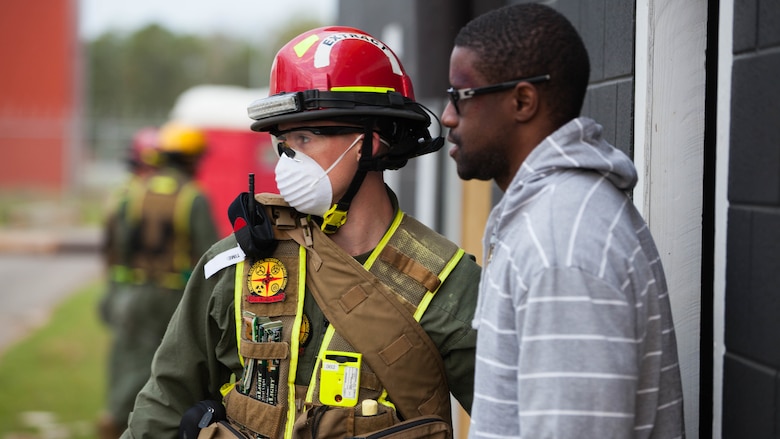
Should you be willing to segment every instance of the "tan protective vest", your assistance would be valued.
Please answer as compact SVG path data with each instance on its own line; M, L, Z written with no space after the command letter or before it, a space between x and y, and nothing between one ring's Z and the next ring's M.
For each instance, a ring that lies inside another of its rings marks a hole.
M255 260L248 259L236 266L236 314L240 352L245 364L245 375L225 396L226 413L232 426L250 437L264 436L270 438L346 437L389 427L403 420L434 414L450 424L450 398L442 360L436 347L418 323L437 290L464 254L461 248L401 212L397 214L387 233L363 266L333 243L315 224L313 228L278 196L260 193L256 198L275 221L274 234L280 243L271 257ZM330 324L322 342L311 384L307 387L295 385L303 313L304 286L309 288ZM266 332L254 330L253 316L266 316L282 328ZM357 352L361 357L360 371L339 375L341 366L350 365ZM363 412L363 400L379 401L376 414L367 416ZM356 395L346 395L341 379L359 388Z
M150 177L129 187L125 208L124 223L128 231L119 253L118 261L111 268L112 280L121 283L141 284L146 283L154 283L162 287L183 290L199 255L192 255L190 239L190 217L193 201L200 192L194 183L174 174L162 174L150 175Z

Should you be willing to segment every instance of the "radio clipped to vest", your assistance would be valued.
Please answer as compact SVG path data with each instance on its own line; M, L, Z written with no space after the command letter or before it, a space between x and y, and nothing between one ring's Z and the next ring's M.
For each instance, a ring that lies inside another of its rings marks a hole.
M254 173L249 173L249 190L240 194L231 204L228 209L228 215L233 228L234 235L244 253L252 258L261 258L269 256L274 252L277 242L274 238L273 225L264 208L255 201L254 194Z

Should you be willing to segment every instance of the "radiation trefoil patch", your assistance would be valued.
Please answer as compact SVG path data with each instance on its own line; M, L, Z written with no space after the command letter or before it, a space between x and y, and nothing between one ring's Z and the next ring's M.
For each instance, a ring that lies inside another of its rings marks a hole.
M288 279L287 269L281 261L275 258L267 258L257 261L252 265L247 275L247 286L250 294L247 297L247 301L251 303L270 303L283 301L285 298L285 290Z

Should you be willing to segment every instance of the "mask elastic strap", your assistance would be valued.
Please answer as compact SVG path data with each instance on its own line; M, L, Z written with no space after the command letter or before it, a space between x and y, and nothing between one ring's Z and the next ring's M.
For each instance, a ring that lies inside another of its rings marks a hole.
M352 200L358 191L367 174L367 170L365 166L361 166L363 162L367 162L371 159L373 143L373 129L369 127L373 126L373 122L370 121L365 124L365 128L361 150L361 156L358 168L344 196L327 211L323 216L323 223L321 227L322 231L327 234L333 234L347 221L347 212L350 206Z
M353 142L324 172L324 174L315 180L310 186L312 187L320 181L321 179L326 178L330 171L334 169L346 155L364 135L360 135Z

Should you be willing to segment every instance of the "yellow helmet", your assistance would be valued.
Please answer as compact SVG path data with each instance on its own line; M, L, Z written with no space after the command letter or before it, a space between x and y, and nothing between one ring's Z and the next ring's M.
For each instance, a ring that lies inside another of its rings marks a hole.
M203 132L196 128L176 121L165 123L159 130L159 149L161 153L168 154L179 154L187 156L199 156L206 150L206 138Z

